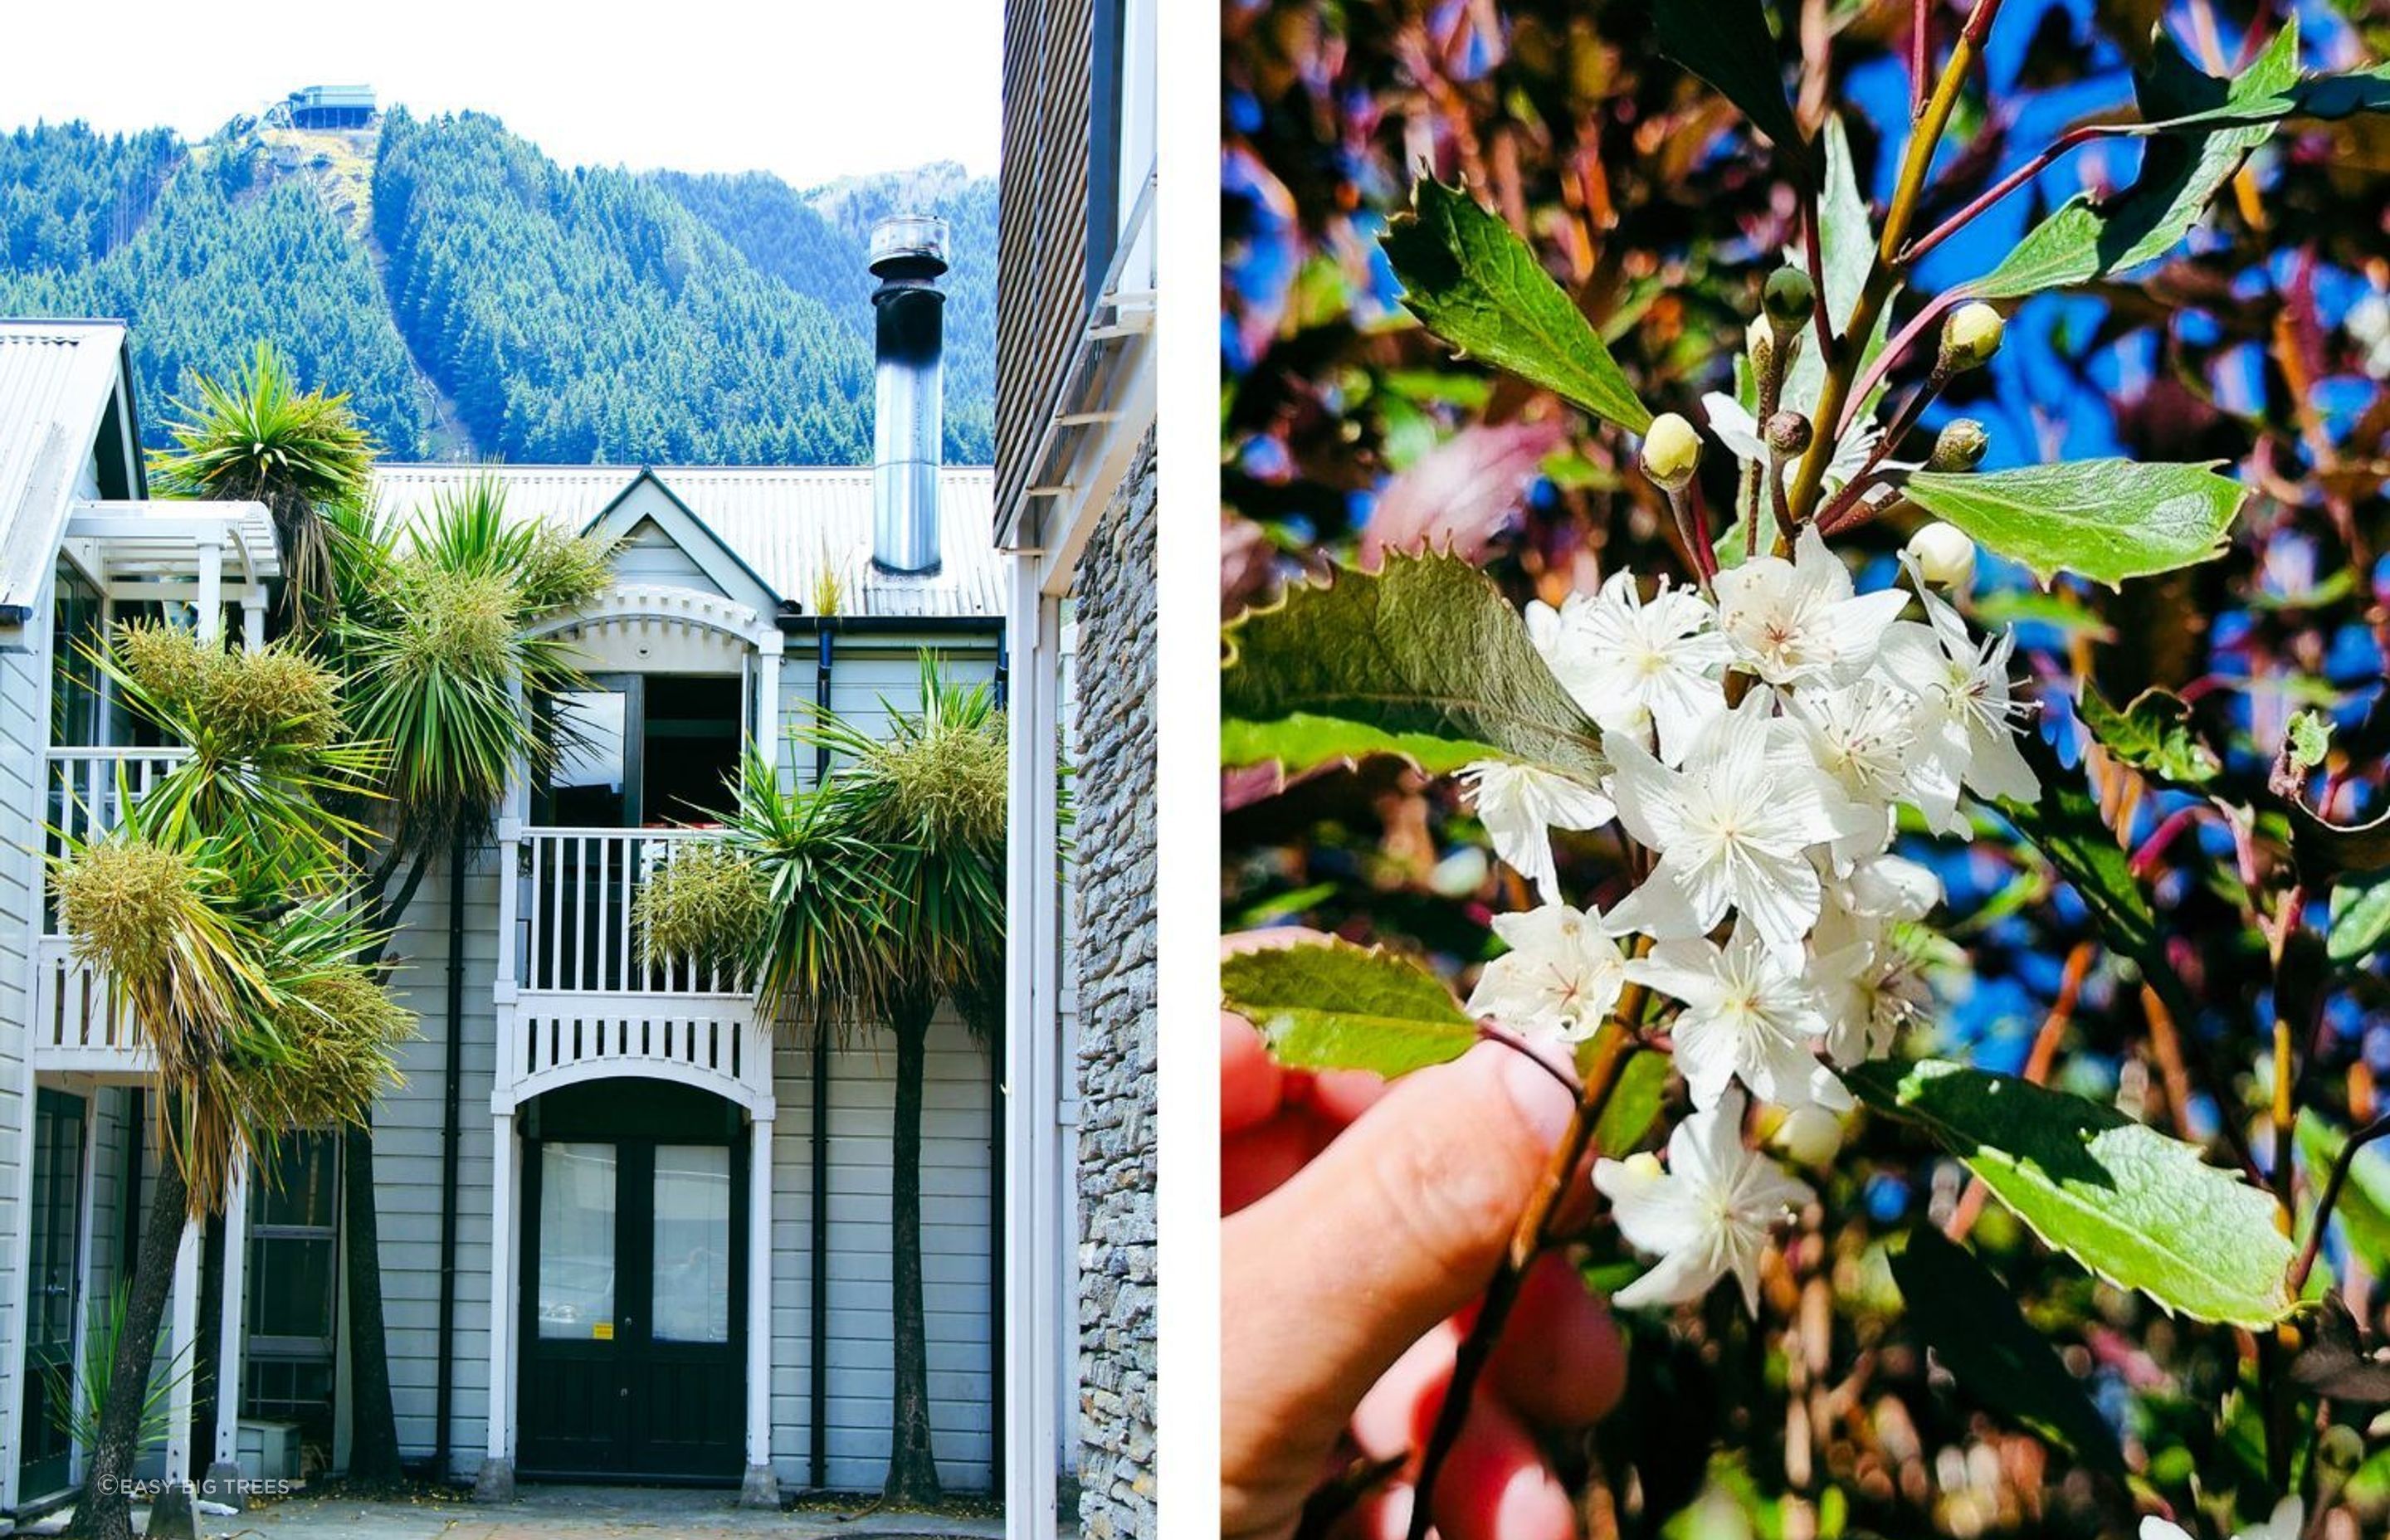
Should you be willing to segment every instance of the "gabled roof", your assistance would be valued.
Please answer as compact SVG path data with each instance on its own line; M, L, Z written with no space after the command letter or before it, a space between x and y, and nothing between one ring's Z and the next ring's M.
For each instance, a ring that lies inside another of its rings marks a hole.
M811 613L817 577L827 570L841 580L842 612L853 615L1000 618L1004 610L1005 567L993 543L993 472L985 468L948 468L939 475L942 568L934 575L908 576L882 572L872 565L873 472L869 467L561 467L460 464L383 464L376 469L375 502L385 516L413 517L443 489L459 488L480 476L495 475L506 484L509 510L578 531L591 526L649 478L779 600Z
M51 571L79 475L120 385L125 337L123 326L111 322L0 320L0 625L19 625L34 606Z

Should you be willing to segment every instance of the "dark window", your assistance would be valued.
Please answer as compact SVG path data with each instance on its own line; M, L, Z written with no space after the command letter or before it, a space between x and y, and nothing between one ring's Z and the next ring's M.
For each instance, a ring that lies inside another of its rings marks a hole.
M52 743L58 747L92 747L105 742L98 672L87 650L105 644L102 599L99 590L74 565L62 561L57 565L53 608L53 644Z
M299 1424L302 1441L328 1454L332 1437L334 1367L338 1332L338 1183L340 1136L332 1132L310 1132L282 1136L271 1162L260 1163L252 1188L246 1286L243 1416Z
M1086 301L1092 306L1099 299L1118 244L1120 217L1119 190L1121 165L1120 132L1124 60L1123 57L1126 0L1092 0L1094 9L1091 45L1093 73L1089 99Z

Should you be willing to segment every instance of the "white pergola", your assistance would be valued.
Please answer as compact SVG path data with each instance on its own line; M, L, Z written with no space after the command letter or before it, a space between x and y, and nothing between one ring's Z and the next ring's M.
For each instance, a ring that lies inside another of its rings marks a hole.
M107 604L146 600L195 605L199 635L212 640L222 636L224 606L237 602L242 610L244 644L261 648L269 584L281 574L273 519L263 504L252 501L82 501L71 505L60 549L98 584Z

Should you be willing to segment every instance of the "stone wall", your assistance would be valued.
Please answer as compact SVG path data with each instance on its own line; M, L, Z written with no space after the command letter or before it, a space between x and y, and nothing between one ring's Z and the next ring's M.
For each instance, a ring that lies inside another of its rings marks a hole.
M1153 440L1149 433L1120 498L1102 515L1080 564L1076 597L1078 705L1074 892L1080 1030L1078 1183L1081 1226L1079 1318L1082 1532L1090 1540L1154 1534L1156 1162L1155 779L1156 483Z

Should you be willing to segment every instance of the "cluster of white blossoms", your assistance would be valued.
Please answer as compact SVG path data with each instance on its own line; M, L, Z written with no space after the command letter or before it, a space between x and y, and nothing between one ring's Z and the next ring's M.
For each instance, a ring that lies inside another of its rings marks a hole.
M1742 1141L1745 1096L1814 1123L1854 1104L1835 1069L1884 1055L1927 994L1899 934L1941 899L1932 872L1890 852L1899 806L1939 833L1961 830L1960 793L2034 800L2039 789L2015 741L2024 706L2011 698L2011 636L1983 637L1911 568L1915 587L1858 594L1844 563L1809 527L1786 558L1762 556L1716 574L1710 594L1662 583L1647 597L1631 572L1526 616L1531 636L1559 680L1599 726L1609 773L1597 787L1543 768L1487 761L1462 772L1497 854L1531 880L1540 905L1492 922L1509 950L1485 966L1468 1007L1533 1047L1575 1043L1597 1032L1630 981L1678 1003L1668 1034L1695 1111L1671 1136L1666 1167L1651 1156L1599 1161L1595 1174L1626 1240L1663 1260L1617 1298L1626 1306L1691 1301L1731 1273L1753 1301L1767 1230L1810 1192ZM1571 907L1559 890L1550 830L1596 828L1614 821L1650 857L1648 876L1605 913ZM1637 957L1620 941L1639 934L1651 944Z

